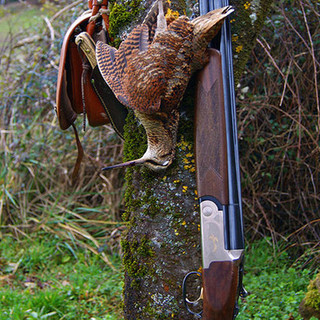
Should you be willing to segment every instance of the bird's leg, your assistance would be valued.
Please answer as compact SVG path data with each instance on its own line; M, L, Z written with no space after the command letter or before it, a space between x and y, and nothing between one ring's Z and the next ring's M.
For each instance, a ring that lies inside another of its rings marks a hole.
M163 0L158 0L158 10L157 23L157 27L155 33L155 35L160 32L164 32L167 28L167 22L164 14L163 5Z

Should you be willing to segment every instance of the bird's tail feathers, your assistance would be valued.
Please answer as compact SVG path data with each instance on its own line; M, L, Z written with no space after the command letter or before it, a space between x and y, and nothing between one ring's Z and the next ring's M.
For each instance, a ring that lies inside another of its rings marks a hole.
M194 34L197 35L201 35L209 41L211 41L213 38L218 32L225 18L229 15L234 12L234 8L231 6L225 6L227 7L220 8L209 12L204 15L200 16L190 22L194 25Z

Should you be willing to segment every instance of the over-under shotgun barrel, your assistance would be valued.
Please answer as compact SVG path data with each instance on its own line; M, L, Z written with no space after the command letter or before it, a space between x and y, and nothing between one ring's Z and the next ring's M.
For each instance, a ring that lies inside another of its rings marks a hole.
M221 41L212 42L213 47L219 50L221 54L221 61L223 77L224 97L226 124L227 139L228 167L229 202L228 213L228 218L229 238L228 249L244 249L243 221L242 214L241 188L240 173L240 167L237 130L236 107L235 86L234 82L233 63L232 45L231 36L231 26L229 21L230 17L227 17L225 22L222 27L220 37L216 38ZM208 0L210 10L214 10L229 5L229 0Z
M221 66L223 74L223 92L224 100L227 138L228 186L229 199L228 218L229 237L228 244L228 249L239 249L244 248L244 242L241 195L240 172L238 144L237 131L235 90L233 71L233 62L230 25L229 21L230 17L227 17L225 22L222 27L219 35L212 41L211 46L216 49L221 53ZM203 15L212 10L227 6L229 5L229 0L199 0L199 4L200 14Z

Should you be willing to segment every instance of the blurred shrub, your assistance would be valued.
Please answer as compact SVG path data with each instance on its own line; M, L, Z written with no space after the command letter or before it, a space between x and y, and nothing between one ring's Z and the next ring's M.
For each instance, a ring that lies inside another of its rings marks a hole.
M320 185L319 166L320 145L319 140L320 116L319 93L319 40L320 19L319 14L320 4L314 0L294 0L277 3L257 41L257 45L248 64L238 91L240 152L246 227L252 236L270 234L274 241L284 235L297 242L319 249L320 238L319 201L319 189Z
M0 231L17 230L17 235L40 228L75 240L95 251L107 240L117 227L117 222L121 208L123 179L119 178L121 171L101 174L102 165L120 161L123 145L110 126L96 129L88 128L86 132L80 134L87 156L82 165L80 177L75 186L71 186L70 176L77 154L74 136L72 130L60 131L54 109L60 49L63 37L70 24L87 8L84 3L58 15L58 19L46 19L32 29L15 34L9 34L6 42L0 50L0 168ZM58 12L66 2L62 0L58 6L43 9L43 13L52 15ZM81 132L82 117L75 123Z

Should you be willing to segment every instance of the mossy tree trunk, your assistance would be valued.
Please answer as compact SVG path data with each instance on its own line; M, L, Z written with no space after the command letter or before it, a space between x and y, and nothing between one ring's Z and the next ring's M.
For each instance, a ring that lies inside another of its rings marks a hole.
M132 320L179 319L195 319L192 315L188 314L183 305L181 285L184 277L189 271L198 270L201 266L200 223L195 180L195 168L193 154L193 85L187 89L186 96L181 105L182 113L178 135L178 142L175 160L168 170L162 173L155 173L145 168L140 167L130 168L126 170L126 211L123 218L129 223L128 231L123 237L122 243L125 274L124 293L124 318ZM259 1L232 0L231 4L235 6L236 12L232 18L232 25L234 56L235 82L238 82L246 62L255 43L255 39L262 26L273 0ZM130 2L118 2L111 11L110 17L114 35L119 35L128 31L143 18L142 10L138 8L148 7L151 1L141 2L135 0ZM134 117L133 113L129 113L125 133L125 160L139 158L144 152L146 148L146 140L144 130ZM172 1L175 9L181 12L189 12L184 0ZM134 7L137 20L127 14Z

